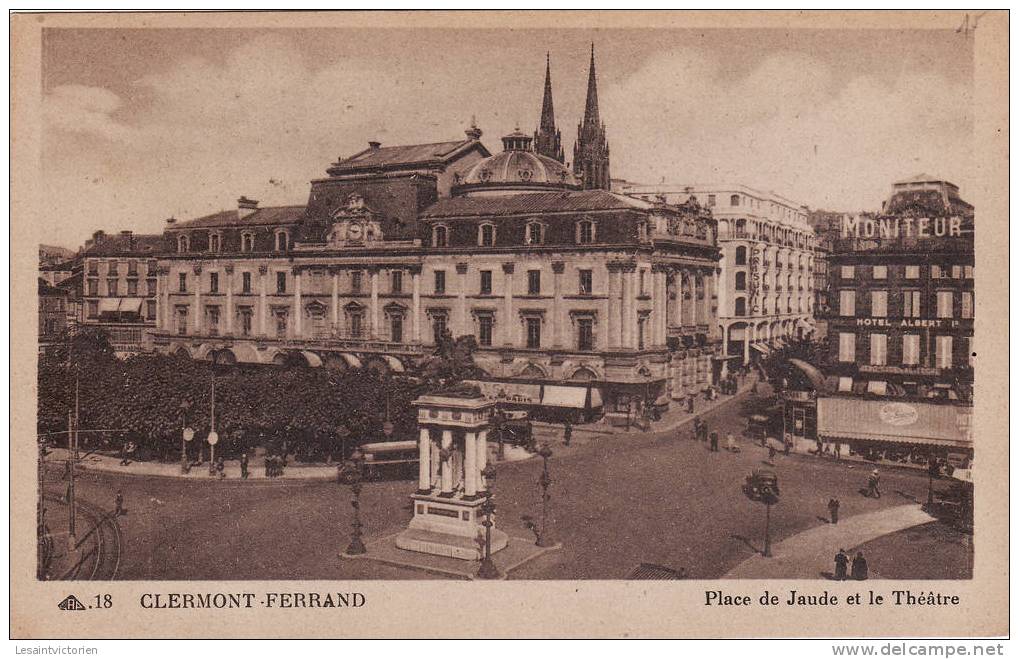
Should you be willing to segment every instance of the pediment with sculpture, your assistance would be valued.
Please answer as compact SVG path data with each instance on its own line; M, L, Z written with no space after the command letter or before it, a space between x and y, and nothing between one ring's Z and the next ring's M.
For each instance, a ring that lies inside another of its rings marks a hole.
M343 204L333 211L331 216L332 226L326 238L327 243L332 247L363 246L373 243L382 241L384 237L381 228L380 217L366 205L363 197L356 193L348 196Z

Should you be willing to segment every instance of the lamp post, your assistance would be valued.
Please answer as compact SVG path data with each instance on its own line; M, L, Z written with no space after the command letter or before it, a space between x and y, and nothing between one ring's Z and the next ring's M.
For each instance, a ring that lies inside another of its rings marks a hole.
M210 431L207 440L210 446L209 476L215 476L216 471L215 464L215 446L218 441L218 434L215 429L216 425L215 420L215 414L216 392L215 386L216 382L215 375L215 354L213 354L213 368L211 384L210 428Z
M548 508L550 499L549 488L552 482L548 470L548 459L552 456L552 451L547 444L543 444L537 453L543 458L543 470L538 482L542 490L542 515L541 524L537 534L536 545L540 547L549 547L555 544L548 530Z
M491 530L494 525L492 518L496 508L493 498L493 488L497 470L493 464L489 464L481 471L486 483L485 500L480 507L480 511L485 517L481 524L485 527L485 553L477 573L478 578L485 579L495 579L501 576L491 557Z
M771 506L779 502L779 490L777 477L773 473L753 471L746 479L743 490L748 499L766 504L766 518L764 548L762 553L763 557L771 557L770 540L770 512Z
M194 436L194 430L187 426L187 414L190 404L186 401L181 403L182 444L181 463L181 473L185 475L188 471L187 454L186 445L192 440Z
M340 483L349 485L353 496L351 503L354 511L354 519L352 525L353 530L350 543L345 551L346 555L358 555L365 554L367 550L362 540L361 534L362 524L359 511L360 506L359 497L362 487L363 473L363 455L359 449L355 449L351 456L339 473Z
M933 454L929 456L928 473L928 486L927 501L925 506L925 510L930 511L933 507L933 480L936 475L939 475L939 467L935 457Z

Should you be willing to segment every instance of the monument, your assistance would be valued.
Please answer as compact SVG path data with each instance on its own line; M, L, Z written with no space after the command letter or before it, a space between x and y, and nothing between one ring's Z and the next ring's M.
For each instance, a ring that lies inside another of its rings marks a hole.
M418 408L419 440L419 461L418 490L411 496L414 514L407 529L396 537L396 546L402 549L467 560L480 560L484 554L484 534L482 505L489 494L488 486L482 474L488 462L488 432L495 403L486 399L476 391L468 388L421 396L413 404ZM492 554L506 547L508 538L505 533L493 527L491 531L491 548Z

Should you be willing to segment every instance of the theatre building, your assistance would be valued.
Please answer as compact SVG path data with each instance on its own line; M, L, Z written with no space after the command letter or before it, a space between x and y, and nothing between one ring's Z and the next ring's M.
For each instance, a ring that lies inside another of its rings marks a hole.
M324 178L313 180L306 206L264 208L242 196L236 209L166 226L159 272L158 323L153 339L158 350L200 359L341 369L365 367L381 372L410 372L430 358L443 336L476 338L475 363L485 372L485 392L546 407L597 408L611 419L624 419L637 408L666 407L671 400L702 389L712 380L711 359L717 344L717 231L712 215L695 203L676 205L645 201L607 191L608 154L594 88L589 87L582 133L575 151L584 154L587 170L575 172L565 164L551 105L551 87L548 68L539 130L533 135L516 130L502 137L502 150L494 155L481 143L482 131L472 125L463 140L393 147L370 141L368 149L332 164Z

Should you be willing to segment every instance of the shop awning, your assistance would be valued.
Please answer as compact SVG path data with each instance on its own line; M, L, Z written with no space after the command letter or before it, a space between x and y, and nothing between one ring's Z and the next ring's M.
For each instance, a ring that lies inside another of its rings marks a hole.
M803 319L799 319L797 322L797 326L806 331L814 331L815 327Z
M100 298L99 311L101 313L115 313L119 310L120 298Z
M542 393L541 404L545 406L565 407L582 409L586 407L587 392L587 388L550 385L545 385Z
M780 349L786 347L786 342L781 338L777 337L772 340L773 348Z
M362 368L362 364L359 358L354 355L347 353L340 353L340 355L347 363L350 367L355 368Z
M771 350L766 344L762 343L754 343L750 345L752 349L756 350L763 355L766 356L770 354Z
M852 392L853 381L853 377L839 377L837 390L840 392Z
M140 314L143 302L142 298L122 298L118 307L119 312L124 313L133 313Z
M392 371L400 373L405 372L405 368L398 358L388 355L383 355L383 358Z
M597 387L592 387L590 391L591 395L590 407L593 409L601 408L603 406L603 402L602 397L600 391Z
M971 425L972 408L965 406L908 401L874 400L846 397L823 397L818 399L818 437L831 441L847 441L862 440L892 443L943 446L972 449Z
M803 373L807 378L816 391L823 392L826 387L823 373L818 369L812 365L800 359L793 358L788 361Z
M301 351L302 356L305 358L309 366L314 367L322 367L322 359L315 353L308 351Z

